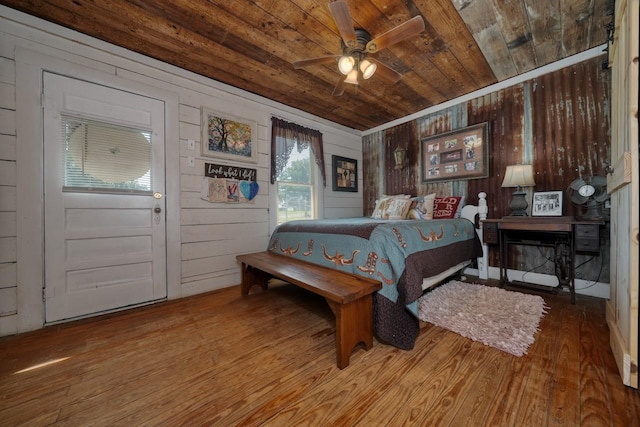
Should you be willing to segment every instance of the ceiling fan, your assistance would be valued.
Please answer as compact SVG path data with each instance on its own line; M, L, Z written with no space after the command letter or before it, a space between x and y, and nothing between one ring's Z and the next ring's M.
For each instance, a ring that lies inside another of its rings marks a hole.
M339 71L342 75L333 92L336 97L344 93L345 83L359 85L362 80L369 79L375 73L393 83L397 82L402 77L398 72L369 56L374 53L421 33L426 28L422 16L416 16L386 32L374 38L365 29L354 29L346 0L336 0L328 5L341 37L342 55L330 55L296 61L293 65L295 69L316 65L326 64L337 61Z

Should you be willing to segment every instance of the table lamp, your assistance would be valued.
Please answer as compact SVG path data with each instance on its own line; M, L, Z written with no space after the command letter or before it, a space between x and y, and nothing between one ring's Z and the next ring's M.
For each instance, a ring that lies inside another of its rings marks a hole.
M518 164L516 165L510 165L506 168L504 179L502 183L502 187L516 187L516 190L513 194L510 207L512 211L509 216L528 216L527 211L528 204L525 197L526 193L522 189L522 187L529 186L535 186L532 165L526 164Z

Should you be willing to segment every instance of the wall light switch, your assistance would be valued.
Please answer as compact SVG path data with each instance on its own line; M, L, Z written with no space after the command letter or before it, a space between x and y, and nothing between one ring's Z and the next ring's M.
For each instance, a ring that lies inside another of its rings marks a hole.
M195 158L193 156L189 156L188 159L188 166L191 167L195 167Z
M190 150L195 150L195 141L192 139L188 139L187 144L187 149Z

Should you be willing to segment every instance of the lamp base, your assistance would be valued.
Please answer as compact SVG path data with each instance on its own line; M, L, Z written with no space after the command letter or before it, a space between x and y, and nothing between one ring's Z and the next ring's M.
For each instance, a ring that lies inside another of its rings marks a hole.
M528 216L527 210L528 204L525 197L526 193L518 190L513 193L510 207L512 211L509 216Z

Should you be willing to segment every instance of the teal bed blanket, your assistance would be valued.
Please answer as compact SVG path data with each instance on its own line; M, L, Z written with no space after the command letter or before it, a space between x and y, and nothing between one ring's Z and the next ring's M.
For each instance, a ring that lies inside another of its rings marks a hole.
M379 340L406 350L412 349L419 332L417 300L422 294L422 278L434 276L464 261L474 259L482 255L482 247L473 225L468 219L414 220L389 221L366 218L343 219L290 221L278 226L270 238L268 250L281 255L292 257L336 269L374 278L381 281L384 287L374 295L374 332Z

